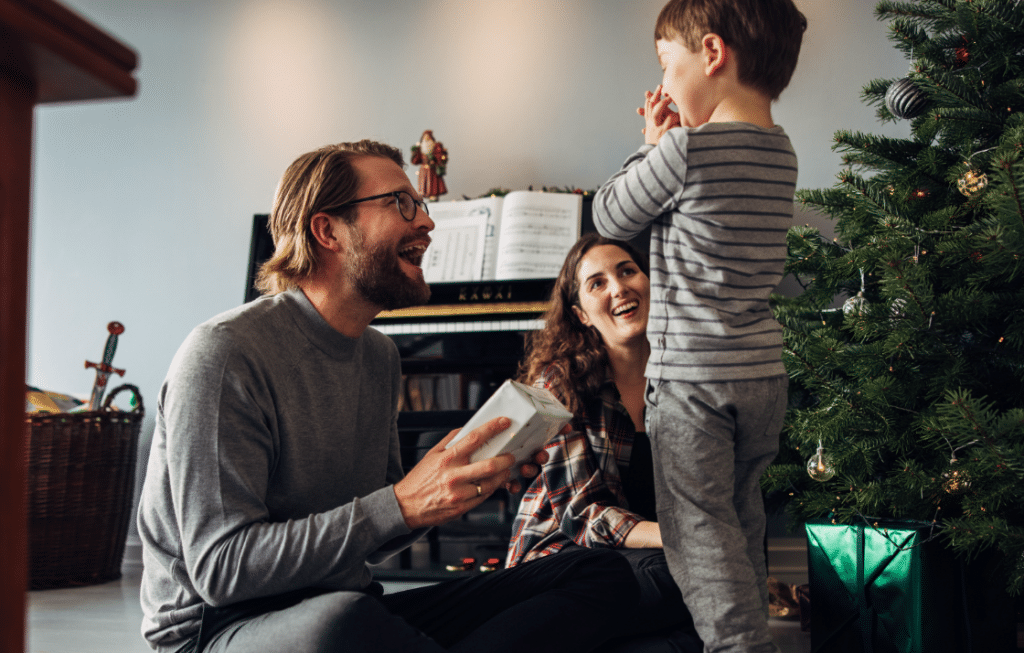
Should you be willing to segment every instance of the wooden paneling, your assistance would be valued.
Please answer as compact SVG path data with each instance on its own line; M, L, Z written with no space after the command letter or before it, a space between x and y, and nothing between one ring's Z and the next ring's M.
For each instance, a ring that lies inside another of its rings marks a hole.
M135 95L136 81L131 74L137 64L137 56L133 51L61 5L49 0L0 0L0 69L6 76L19 79L36 87L36 103L47 103L117 97Z
M20 81L0 76L0 170L0 284L0 404L0 503L3 526L0 530L0 547L4 560L0 568L0 651L23 651L23 626L26 553L25 537L24 392L25 374L28 220L30 183L31 123L35 89Z
M69 10L51 0L0 0L0 518L0 551L4 557L0 570L0 652L25 651L26 530L25 519L25 366L32 134L34 104L134 95L136 83L132 75L137 59L132 51Z

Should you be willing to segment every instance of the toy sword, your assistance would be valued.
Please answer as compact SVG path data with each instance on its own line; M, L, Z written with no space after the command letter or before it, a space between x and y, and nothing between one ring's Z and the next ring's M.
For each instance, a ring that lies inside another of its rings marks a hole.
M85 361L85 368L95 368L97 372L89 404L89 410L96 411L101 409L101 402L106 389L108 378L112 374L124 375L125 370L112 367L111 365L117 345L118 336L126 329L121 323L114 321L107 325L109 335L107 339L101 364Z

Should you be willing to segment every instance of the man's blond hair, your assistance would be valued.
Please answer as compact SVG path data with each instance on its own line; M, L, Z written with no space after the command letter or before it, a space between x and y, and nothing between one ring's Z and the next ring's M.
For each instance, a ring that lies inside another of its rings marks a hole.
M310 227L311 218L318 213L325 213L350 221L353 210L337 208L354 199L360 182L352 160L361 156L375 156L390 159L400 166L405 166L401 151L389 145L369 140L330 145L299 156L286 170L278 186L269 222L269 227L275 247L274 253L259 269L255 284L256 289L264 294L275 294L297 286L299 282L318 272L321 262Z

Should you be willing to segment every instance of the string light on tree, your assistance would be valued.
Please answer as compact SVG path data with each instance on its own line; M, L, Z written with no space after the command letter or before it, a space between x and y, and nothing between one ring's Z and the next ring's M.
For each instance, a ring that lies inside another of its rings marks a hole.
M835 476L835 469L830 455L825 452L820 440L815 454L808 460L807 467L807 471L809 475L813 480L821 482L826 482Z

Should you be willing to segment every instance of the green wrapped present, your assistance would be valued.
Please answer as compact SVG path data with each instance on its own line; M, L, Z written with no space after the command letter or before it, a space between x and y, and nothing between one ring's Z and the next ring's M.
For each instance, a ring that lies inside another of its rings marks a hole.
M954 557L941 541L932 538L933 524L910 521L874 521L870 523L836 524L824 520L807 522L810 598L814 610L810 626L813 653L929 653L1015 650L1016 634L1011 603L1005 593L993 595L989 570L975 569Z

